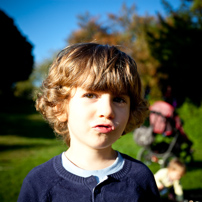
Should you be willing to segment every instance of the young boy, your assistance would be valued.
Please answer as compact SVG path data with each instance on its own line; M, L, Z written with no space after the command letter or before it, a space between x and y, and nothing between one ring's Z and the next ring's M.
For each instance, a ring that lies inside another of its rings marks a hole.
M180 185L180 180L183 175L185 174L186 170L185 164L180 161L180 160L176 158L177 159L172 159L169 163L168 167L160 169L154 176L159 190L161 195L163 196L168 194L169 190L169 188L173 188L174 190L174 195L173 197L172 193L169 195L177 201L183 201L183 191L181 183Z
M69 46L60 52L58 56L51 66L47 78L43 81L42 91L36 102L36 108L50 124L56 133L62 136L68 146L68 150L32 170L24 180L18 200L20 202L39 202L51 201L62 202L66 201L71 202L105 201L128 202L140 202L153 201L158 202L160 199L158 190L152 173L144 164L124 154L118 152L112 149L112 144L122 136L137 127L143 123L148 112L148 108L147 103L143 100L142 95L141 83L135 62L132 58L114 46L95 44L97 43L82 43Z

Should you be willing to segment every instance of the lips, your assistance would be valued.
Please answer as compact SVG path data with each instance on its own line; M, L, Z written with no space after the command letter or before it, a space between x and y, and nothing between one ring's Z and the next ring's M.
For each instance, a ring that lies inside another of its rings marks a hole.
M112 125L104 124L99 124L101 125L97 125L93 127L95 130L101 133L108 133L112 131L113 129L114 131L114 127Z

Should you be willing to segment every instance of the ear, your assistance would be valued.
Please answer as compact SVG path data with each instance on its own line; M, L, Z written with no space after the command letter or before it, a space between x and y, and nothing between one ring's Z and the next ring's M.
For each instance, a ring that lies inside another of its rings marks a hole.
M61 122L63 122L67 121L67 115L65 111L63 110L62 112L60 108L61 108L61 105L59 104L55 106L54 109L55 110L57 119Z

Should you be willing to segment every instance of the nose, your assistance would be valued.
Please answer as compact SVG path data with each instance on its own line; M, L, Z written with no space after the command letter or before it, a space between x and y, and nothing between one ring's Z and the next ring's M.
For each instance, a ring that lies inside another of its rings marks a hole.
M113 101L110 95L108 94L104 94L106 95L102 95L99 101L98 108L98 113L99 117L109 119L114 119L115 115L114 110Z

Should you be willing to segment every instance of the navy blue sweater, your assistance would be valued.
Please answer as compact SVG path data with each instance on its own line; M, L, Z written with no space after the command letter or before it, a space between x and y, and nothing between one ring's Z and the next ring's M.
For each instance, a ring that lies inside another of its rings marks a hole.
M123 158L125 159L125 163L122 169L116 173L109 175L107 179L101 183L97 185L97 182L94 176L85 178L77 176L65 170L62 164L61 155L56 156L47 162L32 169L29 174L25 178L18 198L18 202L91 202L145 202L152 201L156 202L160 201L159 193L152 173L144 164L122 153Z

